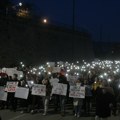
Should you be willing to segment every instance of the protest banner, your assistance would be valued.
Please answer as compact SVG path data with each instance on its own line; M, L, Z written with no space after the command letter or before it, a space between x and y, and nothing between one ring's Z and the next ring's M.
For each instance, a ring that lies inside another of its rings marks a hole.
M34 84L32 88L32 95L45 96L46 96L46 85L38 84Z
M85 87L78 86L80 87L76 86L70 86L69 97L76 98L85 98Z
M16 89L15 96L16 98L27 99L29 94L29 89L28 88L18 87Z
M55 83L52 89L52 94L63 95L65 96L67 93L67 85L65 84L59 83Z
M16 90L17 85L18 87L18 82L7 82L7 92L15 92Z
M5 101L7 101L7 94L9 93L5 92L5 87L1 86L0 87L0 100Z

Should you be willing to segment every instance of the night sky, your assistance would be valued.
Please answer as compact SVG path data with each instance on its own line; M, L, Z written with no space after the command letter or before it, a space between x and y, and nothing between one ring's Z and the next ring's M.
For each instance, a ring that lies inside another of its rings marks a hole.
M120 42L120 0L75 0L75 28L78 30L80 30L80 28L85 29L91 33L94 41L106 42L110 41L110 42L114 41L115 42ZM53 24L53 23L67 27L71 27L72 26L73 4L73 0L20 0L11 0L16 4L17 2L21 2L26 3L24 2L29 2L33 4L33 8L35 12L35 14L48 18L49 21Z

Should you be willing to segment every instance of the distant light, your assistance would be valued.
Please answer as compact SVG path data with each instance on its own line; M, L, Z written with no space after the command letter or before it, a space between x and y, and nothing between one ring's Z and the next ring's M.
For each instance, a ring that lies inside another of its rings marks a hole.
M108 82L111 82L111 79L108 79Z
M51 75L51 72L48 72L49 75Z
M41 73L42 72L37 73L40 75Z
M19 6L22 6L23 5L21 1L19 4Z
M104 76L107 76L107 73L104 73Z
M68 77L68 74L66 74L66 77Z
M22 67L25 67L24 63L23 65L22 63Z
M21 66L23 63L24 62L20 62Z
M47 19L43 19L43 23L47 23L48 22Z
M103 78L103 75L100 75L100 78Z
M22 76L24 75L20 75L20 78L24 77Z
M33 80L32 82L31 80L31 84L34 84Z

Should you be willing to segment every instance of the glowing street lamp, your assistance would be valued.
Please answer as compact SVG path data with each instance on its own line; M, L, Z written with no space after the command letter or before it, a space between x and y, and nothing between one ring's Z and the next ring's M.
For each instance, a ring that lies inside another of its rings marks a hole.
M47 19L43 19L43 23L47 24L46 23L48 22Z
M20 7L23 5L21 1L19 4Z

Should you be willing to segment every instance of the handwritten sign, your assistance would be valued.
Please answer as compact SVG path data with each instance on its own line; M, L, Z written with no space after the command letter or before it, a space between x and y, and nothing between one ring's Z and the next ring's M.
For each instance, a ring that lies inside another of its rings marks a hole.
M32 95L47 96L46 95L46 86L44 85L38 84L34 84L32 88Z
M18 87L18 82L7 82L7 92L15 92L16 90L17 85Z
M59 83L55 83L52 89L52 94L63 95L65 96L67 93L67 85L65 84Z
M78 86L80 87L76 86L70 86L69 97L76 98L85 98L85 87Z
M1 86L0 87L0 100L5 101L7 101L7 92L3 91L5 90L5 87Z
M16 89L15 96L16 98L27 99L29 94L29 89L28 88L18 87Z

